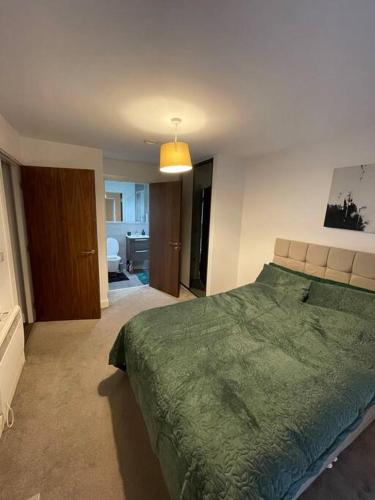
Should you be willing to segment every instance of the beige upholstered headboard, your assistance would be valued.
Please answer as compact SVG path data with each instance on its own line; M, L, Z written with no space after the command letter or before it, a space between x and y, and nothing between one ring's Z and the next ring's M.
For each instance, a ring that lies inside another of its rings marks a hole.
M277 238L275 243L274 256L273 262L285 267L308 274L332 280L375 291L375 254L337 248L302 242Z

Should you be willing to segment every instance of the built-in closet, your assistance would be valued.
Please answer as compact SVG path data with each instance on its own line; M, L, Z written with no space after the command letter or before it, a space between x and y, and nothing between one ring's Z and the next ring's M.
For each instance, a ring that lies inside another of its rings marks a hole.
M213 168L213 158L194 165L192 172L183 177L183 195L182 204L183 208L182 221L182 248L181 281L183 285L187 287L197 296L206 296L209 240L211 205L212 180Z

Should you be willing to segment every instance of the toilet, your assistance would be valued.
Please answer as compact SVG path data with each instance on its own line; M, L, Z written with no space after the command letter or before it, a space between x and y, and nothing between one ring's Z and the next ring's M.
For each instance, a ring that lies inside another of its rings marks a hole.
M119 245L118 241L114 238L108 237L107 240L107 252L108 272L111 273L118 273L119 271L119 266L121 259L122 258L118 255L119 249Z

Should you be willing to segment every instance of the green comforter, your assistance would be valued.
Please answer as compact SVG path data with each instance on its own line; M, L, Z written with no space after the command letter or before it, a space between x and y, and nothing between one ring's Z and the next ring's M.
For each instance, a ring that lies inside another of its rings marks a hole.
M160 461L172 499L290 499L308 478L317 473L324 459L357 424L367 407L375 402L375 325L357 316L304 303L284 288L255 283L223 294L147 311L136 316L123 327L110 353L110 363L127 371L146 423L153 447Z

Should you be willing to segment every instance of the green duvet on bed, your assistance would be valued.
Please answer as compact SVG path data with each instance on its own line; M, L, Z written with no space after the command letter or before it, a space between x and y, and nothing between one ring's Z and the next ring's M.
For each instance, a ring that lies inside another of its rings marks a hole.
M131 320L122 329L110 353L110 363L127 371L146 423L154 451L158 455L172 499L291 499L306 479L317 473L326 455L359 423L364 411L375 401L375 324L354 315L304 303L307 280L291 287L259 282L222 294L143 312Z

